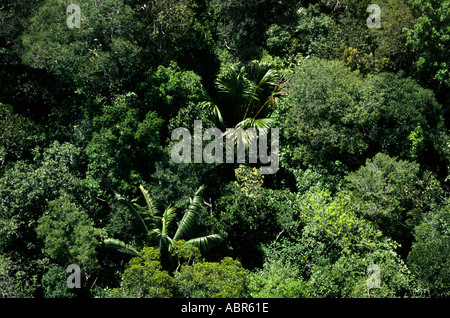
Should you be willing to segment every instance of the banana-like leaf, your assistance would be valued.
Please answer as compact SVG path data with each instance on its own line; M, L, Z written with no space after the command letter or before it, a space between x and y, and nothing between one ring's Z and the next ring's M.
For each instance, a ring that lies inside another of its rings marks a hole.
M194 238L184 243L186 244L190 244L200 249L200 251L206 251L212 248L223 240L221 236L217 234L213 234L211 235L195 238Z
M196 192L182 219L179 224L178 228L172 240L179 240L184 239L191 235L197 219L198 217L198 213L200 208L203 203L202 198L200 194L203 191L204 187L203 184Z
M155 217L158 213L158 211L154 202L153 198L149 195L148 190L146 190L141 184L139 187L143 195L147 205L148 211L147 209L148 215L151 219Z
M170 207L170 205L164 212L161 220L162 222L162 233L163 235L167 235L167 231L170 224L172 222L176 215L176 210L174 207Z
M133 257L140 256L139 252L131 246L120 240L111 238L108 238L103 241L103 247L114 251L121 254Z

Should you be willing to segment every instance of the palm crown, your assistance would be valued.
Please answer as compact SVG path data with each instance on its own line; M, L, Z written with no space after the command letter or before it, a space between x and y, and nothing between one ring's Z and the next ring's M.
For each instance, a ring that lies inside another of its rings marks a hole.
M239 68L235 66L227 67L224 71L216 80L216 88L218 92L218 98L214 102L210 97L210 100L202 103L202 107L210 113L216 125L222 129L229 128L241 129L253 128L257 131L267 131L273 123L272 119L268 118L270 111L274 109L276 105L278 97L283 94L281 87L284 79L272 67L269 63L254 61L249 63L246 67Z
M154 201L147 190L141 184L139 188L142 193L146 203L146 207L137 206L136 199L130 202L119 195L115 197L126 204L134 215L141 229L147 236L149 242L160 251L162 263L168 261L170 252L173 247L175 241L186 240L185 244L190 244L198 247L201 251L205 251L209 249L214 245L222 240L221 235L215 234L192 238L193 233L199 214L202 203L201 191L205 188L202 186L197 190L194 196L184 214L173 237L169 237L169 228L176 216L176 210L173 206L166 207L161 216L157 209ZM139 256L139 252L129 245L119 240L109 238L104 241L104 245L121 253L133 256Z

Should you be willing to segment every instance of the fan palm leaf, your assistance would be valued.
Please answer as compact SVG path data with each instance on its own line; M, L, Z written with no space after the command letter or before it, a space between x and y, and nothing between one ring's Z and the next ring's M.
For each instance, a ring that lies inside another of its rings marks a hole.
M236 66L232 66L228 68L223 76L219 76L216 81L216 86L219 93L225 95L228 100L235 100L237 101L242 100L255 99L256 98L253 87L252 83L246 78L245 73L245 69L246 68L242 67L238 70Z
M219 106L212 101L213 100L207 100L209 101L204 101L200 103L199 104L200 108L206 111L206 113L210 115L212 119L213 123L222 128L225 128L225 125L223 117L221 112Z
M239 120L244 117L246 106L253 101L257 101L257 96L255 93L254 86L251 81L246 78L245 73L245 68L241 67L238 71L237 67L232 66L227 69L224 75L218 77L216 81L216 87L221 98L220 109L222 115L228 118L228 124L232 123L231 120L238 118Z
M280 81L280 77L277 71L273 69L271 64L264 62L256 61L252 61L247 67L247 77L253 84L253 89L256 95L260 98L271 94L277 86Z
M261 112L264 116L266 115L268 106L274 106L275 99L271 96L276 95L281 81L278 72L268 63L257 61L252 61L247 67L247 76L252 84L253 92L256 97L254 100L249 102L243 119L252 116L256 119Z
M225 138L230 138L236 144L243 144L246 148L252 143L256 142L257 138L263 135L267 136L269 129L274 125L274 119L268 118L261 118L257 119L251 118L247 118L237 124L235 128L228 131L224 133Z

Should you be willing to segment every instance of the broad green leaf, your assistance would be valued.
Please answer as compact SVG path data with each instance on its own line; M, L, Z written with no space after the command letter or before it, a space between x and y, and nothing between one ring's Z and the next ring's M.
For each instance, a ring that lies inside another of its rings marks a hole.
M131 256L135 257L140 255L138 251L136 249L120 240L111 238L108 238L103 241L103 246L108 249L113 250L116 252L130 256Z
M202 204L202 198L200 195L204 188L202 185L197 191L194 196L182 219L176 232L173 238L175 240L185 239L191 234L196 222L198 215L199 210Z

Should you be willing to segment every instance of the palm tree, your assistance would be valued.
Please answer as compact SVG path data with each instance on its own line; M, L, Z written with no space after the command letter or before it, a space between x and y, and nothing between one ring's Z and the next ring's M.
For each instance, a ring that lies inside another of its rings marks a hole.
M221 235L215 234L200 237L192 238L193 231L197 221L202 203L202 198L200 194L204 189L203 185L198 189L195 194L184 214L173 237L169 237L169 228L176 215L176 208L168 206L160 216L152 198L144 187L140 184L139 188L142 193L146 203L146 207L142 207L136 204L136 198L130 202L119 195L116 194L116 198L127 205L136 218L142 231L147 235L148 242L154 246L159 250L161 257L161 264L165 267L170 266L170 253L175 241L186 240L185 244L190 244L197 247L202 251L206 251L222 240ZM130 246L119 240L113 239L106 239L104 242L105 247L113 249L123 254L134 256L138 256L139 252Z
M249 140L254 137L245 132L248 128L252 128L257 132L267 133L267 131L273 124L273 119L269 118L271 112L276 106L278 98L284 94L282 90L283 78L269 63L254 61L249 63L246 67L237 68L236 66L229 66L224 71L216 80L216 88L218 92L218 97L216 101L210 99L202 103L202 108L209 112L217 126L223 130L226 128L235 128L228 133L234 134L234 139L240 138L246 146Z

